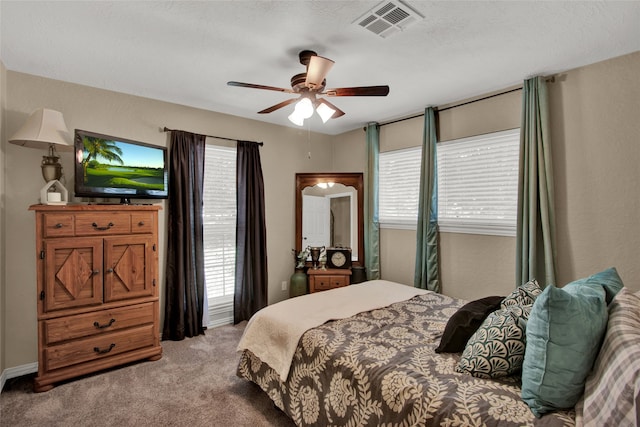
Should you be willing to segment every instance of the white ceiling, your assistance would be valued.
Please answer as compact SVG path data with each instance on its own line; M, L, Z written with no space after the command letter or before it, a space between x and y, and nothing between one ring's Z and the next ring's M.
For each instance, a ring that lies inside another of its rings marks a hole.
M327 88L389 84L391 93L386 97L342 97L329 99L347 114L324 125L317 116L308 121L311 130L334 135L360 127L371 121L383 122L422 112L426 106L441 105L519 84L528 77L556 73L640 50L640 2L482 1L405 1L425 18L399 34L384 39L352 23L380 1L0 1L1 44L0 57L6 69L293 127L287 119L293 105L266 115L257 115L258 111L292 97L285 93L226 86L228 80L289 88L290 77L305 70L298 60L298 51L308 48L336 61L327 78Z

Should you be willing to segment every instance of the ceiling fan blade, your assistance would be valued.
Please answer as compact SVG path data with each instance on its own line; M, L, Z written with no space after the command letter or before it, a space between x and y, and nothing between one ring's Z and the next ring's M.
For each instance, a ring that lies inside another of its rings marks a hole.
M326 100L322 98L318 98L317 102L324 104L335 111L331 117L332 118L337 118L343 116L345 113L333 104Z
M293 103L297 101L300 98L291 98L293 99L286 100L282 102L262 110L257 113L259 114L263 114L270 113L284 107Z
M310 57L309 63L307 69L305 84L308 88L313 89L321 87L324 80L327 74L330 70L334 64L334 61L320 56L315 55Z
M385 85L381 86L376 86L356 87L342 88L328 89L321 95L334 96L387 96L389 92L389 86Z
M295 93L290 89L288 89L270 86L261 85L234 81L229 81L226 85L232 86L250 88L268 90L289 93Z

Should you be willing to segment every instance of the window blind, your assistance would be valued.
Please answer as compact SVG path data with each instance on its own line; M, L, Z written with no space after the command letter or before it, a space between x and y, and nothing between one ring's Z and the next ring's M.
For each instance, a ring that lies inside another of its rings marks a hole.
M378 210L380 226L396 228L415 228L417 221L421 155L421 146L407 149L397 150L380 153L379 160L379 206Z
M439 143L437 147L438 182L438 223L441 231L446 231L506 235L515 235L516 229L517 209L519 153L519 129L510 130Z
M207 144L205 150L205 162L203 208L205 281L210 310L218 305L232 303L235 283L236 223L236 149Z

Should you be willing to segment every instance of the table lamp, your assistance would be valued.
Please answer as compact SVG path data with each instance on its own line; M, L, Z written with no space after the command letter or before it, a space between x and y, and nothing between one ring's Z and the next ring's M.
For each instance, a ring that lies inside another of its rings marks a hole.
M42 108L37 110L32 114L18 131L9 139L9 143L31 148L48 148L48 155L43 156L41 166L43 179L47 182L46 191L51 189L62 190L62 193L65 197L68 193L62 184L58 181L62 175L62 166L59 162L59 157L56 151L73 151L73 146L69 141L69 132L64 121L63 114L57 111L45 108ZM42 204L48 201L41 198ZM56 202L64 201L60 200L52 200Z

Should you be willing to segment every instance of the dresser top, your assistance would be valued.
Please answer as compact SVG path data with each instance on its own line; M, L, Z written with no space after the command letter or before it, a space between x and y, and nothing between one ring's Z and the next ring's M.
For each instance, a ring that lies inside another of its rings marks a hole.
M150 211L162 209L162 206L158 204L133 204L129 205L125 204L100 204L96 203L90 204L77 203L79 204L70 203L65 205L50 205L38 204L30 206L29 210L49 212L80 211L130 211L150 210Z
M337 269L326 268L324 269L320 268L316 269L310 268L307 271L307 275L351 275L352 273L351 269L349 268Z

